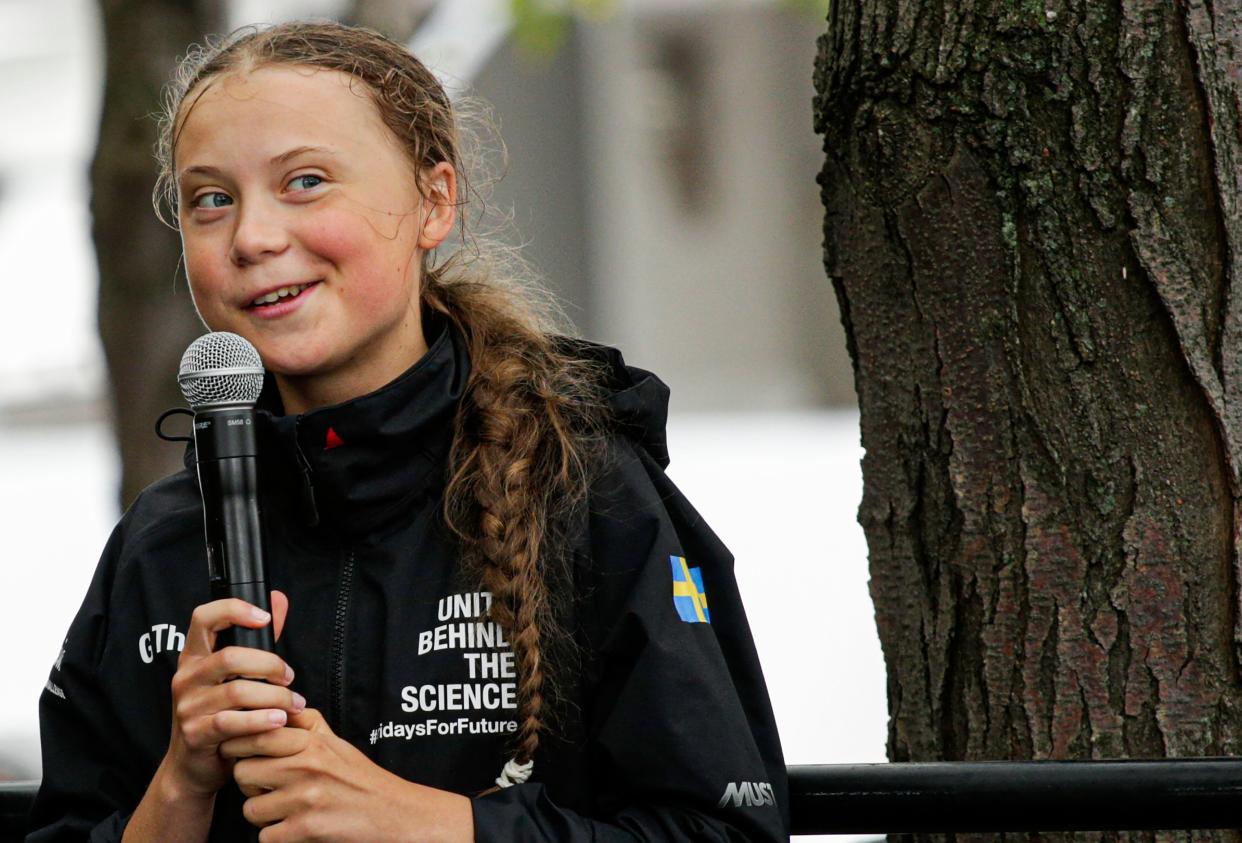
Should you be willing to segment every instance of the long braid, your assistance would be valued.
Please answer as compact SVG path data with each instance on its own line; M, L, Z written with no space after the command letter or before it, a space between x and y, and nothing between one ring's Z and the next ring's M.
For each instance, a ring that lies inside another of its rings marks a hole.
M521 456L538 450L535 425L523 422L525 407L513 407L522 400L525 370L512 359L483 369L473 389L474 406L480 421L480 437L476 450L478 482L476 493L483 555L488 562L480 572L484 584L493 595L493 617L508 633L518 668L519 723L516 756L519 763L530 762L538 746L543 705L540 622L548 604L543 578L538 572L543 527L530 507L524 507L531 494L531 457Z
M515 293L498 285L461 282L446 284L430 276L423 294L426 304L449 315L462 328L470 347L471 373L457 422L444 505L446 522L463 543L465 571L492 594L489 618L503 628L513 651L518 671L519 724L514 747L516 764L531 763L552 715L545 695L556 687L555 671L545 656L550 647L561 654L573 646L559 620L557 596L550 591L549 581L562 574L569 554L561 533L571 512L583 500L601 412L595 391L598 380L587 364L558 352L549 336L515 315Z

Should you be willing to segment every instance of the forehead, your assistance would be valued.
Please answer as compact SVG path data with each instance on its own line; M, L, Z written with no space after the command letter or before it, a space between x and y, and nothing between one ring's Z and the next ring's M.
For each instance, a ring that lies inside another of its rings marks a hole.
M365 83L341 71L297 66L269 66L247 71L233 72L212 79L185 98L174 151L178 166L209 163L190 159L225 154L231 158L247 148L257 155L269 153L268 145L327 145L348 151L368 150L374 155L376 142L399 154L402 150L399 141L382 121Z

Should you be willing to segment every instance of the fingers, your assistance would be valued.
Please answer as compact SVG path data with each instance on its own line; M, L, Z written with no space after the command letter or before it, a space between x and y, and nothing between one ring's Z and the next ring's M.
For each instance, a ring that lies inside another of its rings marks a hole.
M209 688L203 688L176 703L175 716L180 728L192 745L200 747L213 746L223 740L285 725L291 712L300 711L306 702L300 695L287 689L247 680L237 681Z
M287 715L284 711L271 709L256 711L237 711L229 710L219 711L209 717L205 717L193 722L197 725L187 725L186 729L193 744L204 747L215 746L231 739L259 732L270 731L284 726L287 721Z
M261 828L283 820L289 811L289 797L281 792L269 792L262 785L242 784L239 780L239 785L245 794L248 790L252 794L243 805L243 816L252 825ZM269 839L260 834L260 840Z
M220 702L222 707L265 707L263 700L279 699L278 707L292 710L297 707L286 704L291 698L286 688L293 680L293 671L278 655L244 647L227 647L213 654L181 664L172 680L172 693L178 704L186 703L195 706L189 713L200 713L204 710L203 703ZM262 693L261 683L250 680L261 680L285 692L284 696L271 697ZM225 680L239 676L247 678L225 684ZM224 683L228 689L222 692L214 687ZM246 694L243 700L233 694ZM254 697L255 693L261 693L259 700Z
M232 771L234 780L242 792L250 796L262 794L257 805L250 807L254 814L247 812L247 819L257 825L274 822L284 817L277 806L297 800L297 793L305 795L306 789L298 784L304 784L305 770L298 769L296 762L288 756L274 757L252 756L237 760ZM298 736L292 735L285 739L291 744ZM296 733L300 730L285 729L280 731ZM314 792L320 793L323 788L313 788Z
M258 628L270 622L273 618L269 613L237 598L227 598L200 605L194 610L181 657L182 661L189 659L206 657L212 653L219 632L231 626ZM284 605L287 611L287 599Z
M234 681L205 687L199 687L177 699L174 712L183 729L188 731L188 724L197 718L217 718L210 727L198 726L200 735L223 735L227 738L284 725L289 715L302 711L306 703L301 695L287 688L246 679L239 679ZM242 719L225 715L234 714L252 715ZM270 723L262 721L260 717L270 718Z
M226 647L213 653L220 632L231 627L259 628L275 620L274 616L240 599L228 598L200 605L194 610L171 686L173 702L173 721L168 753L174 776L203 792L215 792L229 780L228 762L218 754L218 745L230 739L279 729L286 724L291 713L302 711L306 701L287 687L293 681L293 670L277 655L245 647ZM282 618L287 614L288 602L282 593L274 602Z
M311 739L308 731L296 728L280 728L258 734L252 734L228 740L220 745L219 750L222 757L233 759L241 759L259 756L268 757L285 757L297 754L305 749Z
M230 646L220 650L203 660L200 669L205 681L216 683L239 677L264 681L275 685L286 686L293 681L294 671L280 656L262 650L238 646Z
M197 704L205 712L231 710L249 710L270 709L291 715L302 711L306 705L304 697L288 688L245 679L239 679L206 689Z
M277 641L280 638L288 612L289 604L288 597L282 592L278 590L273 590L270 595L271 606L272 610L274 636Z
M290 713L289 726L313 732L334 735L322 714L319 710L312 708L305 708L304 710Z

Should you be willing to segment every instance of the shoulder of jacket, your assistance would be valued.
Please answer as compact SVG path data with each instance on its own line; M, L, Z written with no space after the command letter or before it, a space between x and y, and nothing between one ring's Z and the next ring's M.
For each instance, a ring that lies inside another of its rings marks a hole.
M79 632L88 625L93 630L89 636L76 635L77 640L94 640L94 663L98 664L115 625L111 619L117 616L145 617L144 602L149 596L144 585L162 580L170 566L184 572L186 556L191 552L204 553L203 524L196 479L190 472L182 471L154 483L139 493L114 527L97 565L92 580L74 623Z
M647 450L626 431L612 431L606 436L599 463L591 484L591 512L659 512L664 496L659 487L667 481L664 471Z
M657 535L672 536L676 531L671 506L681 494L644 447L623 432L608 435L590 486L586 508L584 530L578 537L575 556L578 563L598 572L631 570L646 563L645 555L638 549L649 544Z
M610 436L603 463L591 487L590 504L590 529L592 533L603 532L609 541L635 537L647 537L659 533L666 548L694 546L696 552L732 564L732 556L701 515L659 462L644 446L625 434ZM667 554L678 555L681 550L667 549ZM598 544L600 537L595 535L591 540Z
M151 484L141 491L125 512L118 526L119 537L124 547L131 550L151 544L162 544L188 533L202 537L202 511L196 476L190 469L184 469Z

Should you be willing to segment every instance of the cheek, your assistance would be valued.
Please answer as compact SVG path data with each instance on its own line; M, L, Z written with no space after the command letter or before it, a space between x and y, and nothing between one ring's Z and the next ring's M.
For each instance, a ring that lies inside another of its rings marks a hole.
M297 231L296 236L307 251L324 261L343 267L354 264L372 254L383 242L366 218L356 213L339 210L317 214Z
M211 258L210 250L187 243L183 245L184 266L189 288L194 305L200 316L214 329L219 329L213 324L216 315L222 308L222 299L225 286L220 268Z
M314 255L333 264L352 262L357 256L366 252L365 245L357 241L357 237L342 228L328 225L320 225L304 233L302 238L304 246Z
M416 272L415 240L408 236L408 224L399 229L388 219L375 220L350 214L335 224L319 224L303 233L303 245L319 258L332 264L339 273L335 284L337 294L360 306L381 308L397 299L406 297L411 286L416 287L412 273ZM393 231L384 231L385 224Z

